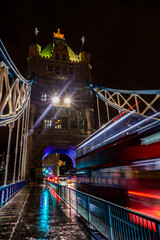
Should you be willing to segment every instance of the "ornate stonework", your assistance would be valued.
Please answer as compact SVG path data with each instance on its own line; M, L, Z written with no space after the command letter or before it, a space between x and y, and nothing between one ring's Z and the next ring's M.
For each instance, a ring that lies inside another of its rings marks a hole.
M63 39L64 38L64 34L62 34L61 35L60 30L59 27L57 33L54 33L54 37L58 38L62 38Z
M87 81L91 81L90 56L88 52L82 51L78 57L68 45L63 36L58 29L58 33L54 33L54 38L42 51L39 43L35 41L29 45L28 70L28 74L34 73L34 81L32 90L31 101L30 128L32 134L29 138L28 153L29 162L27 170L29 176L30 169L35 169L36 174L36 178L41 178L41 172L36 170L41 168L42 164L42 158L44 149L49 146L59 144L66 144L75 146L85 139L90 134L93 132L93 118L94 114L93 105L93 97L92 92L87 85ZM54 96L58 96L59 100L58 104L53 104L52 100ZM65 98L69 97L72 101L68 104L65 103Z

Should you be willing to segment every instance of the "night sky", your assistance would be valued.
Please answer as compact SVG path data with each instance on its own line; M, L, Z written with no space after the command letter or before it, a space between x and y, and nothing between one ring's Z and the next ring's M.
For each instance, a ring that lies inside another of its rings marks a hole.
M81 37L85 36L88 49L91 55L92 75L93 82L102 86L118 89L160 89L160 2L146 1L134 1L110 0L98 1L90 0L80 1L76 0L72 1L63 0L59 1L49 0L42 1L32 0L25 1L21 0L5 0L0 3L0 36L10 56L17 67L24 77L27 77L27 67L28 47L33 37L35 26L39 29L38 40L43 49L50 41L53 35L53 32L57 32L57 28L61 28L61 33L63 33L68 44L77 55L81 48ZM3 135L3 140L0 145L0 153L4 152L7 145L7 139L8 135ZM15 145L15 141L12 145L11 158L13 158ZM14 127L14 136L16 131ZM5 128L6 132L9 129ZM0 135L2 136L1 130Z
M27 75L27 66L28 46L33 36L35 26L39 29L38 40L43 49L52 37L53 32L60 28L65 37L68 44L77 55L81 47L81 37L85 36L91 56L92 74L92 80L96 83L108 87L123 89L156 89L160 88L159 84L160 80L160 3L151 3L154 1L138 1L133 3L132 1L72 1L48 1L50 0L40 1L35 0L21 1L16 0L12 1L6 1L2 4L1 2L0 27L1 38L11 57L21 73L26 77Z

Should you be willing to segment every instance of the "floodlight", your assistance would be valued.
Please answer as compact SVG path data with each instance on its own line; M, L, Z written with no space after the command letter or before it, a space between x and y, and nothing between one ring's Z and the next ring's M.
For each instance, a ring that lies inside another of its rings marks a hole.
M64 102L68 104L71 102L71 99L67 97L67 98L64 99Z
M58 96L56 96L52 98L53 103L58 103L60 100Z

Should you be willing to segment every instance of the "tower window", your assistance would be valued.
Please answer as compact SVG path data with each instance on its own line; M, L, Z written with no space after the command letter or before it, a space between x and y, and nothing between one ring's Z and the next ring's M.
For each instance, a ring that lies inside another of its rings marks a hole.
M65 61L66 61L66 55L64 54L62 54L62 60Z
M48 72L53 72L53 66L48 66Z
M50 128L52 125L52 120L49 120L45 119L44 122L44 128Z
M55 129L62 129L62 123L60 119L57 119L55 122L55 126L54 124Z
M62 69L62 73L63 75L67 75L68 74L67 69L68 68L63 67Z
M59 54L57 52L55 55L55 59L58 60L59 60Z
M67 128L67 124L68 122L66 117L59 117L59 118L55 120L55 126L54 124L55 129L66 129Z
M42 94L41 97L41 101L46 101L47 99L47 95L46 94Z
M69 74L73 74L73 68L69 68Z
M71 126L70 124L71 128L72 129L77 129L77 122L74 120L73 120L70 122Z
M60 67L55 67L55 72L56 74L60 74Z

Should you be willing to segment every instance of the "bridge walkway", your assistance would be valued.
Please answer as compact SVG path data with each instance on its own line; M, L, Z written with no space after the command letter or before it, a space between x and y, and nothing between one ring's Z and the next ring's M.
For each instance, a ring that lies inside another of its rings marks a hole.
M83 240L94 239L82 224L76 217L76 213L68 207L62 202L60 202L60 198L53 197L48 188L43 185L34 186L32 185L30 186L26 186L18 193L4 206L0 210L0 240L8 239L7 240L13 239L20 240L27 239L31 240L40 239L68 240Z

